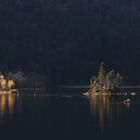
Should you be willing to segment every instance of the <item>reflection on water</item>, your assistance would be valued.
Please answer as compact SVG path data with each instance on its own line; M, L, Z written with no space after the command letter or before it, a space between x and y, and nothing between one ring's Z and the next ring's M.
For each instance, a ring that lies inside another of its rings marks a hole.
M10 95L0 95L0 126L1 138L5 140L13 139L16 140L29 140L44 139L42 138L53 140L59 139L64 140L90 140L95 139L99 140L106 139L111 140L113 139L117 140L129 139L135 139L134 136L139 136L140 124L140 104L140 97L136 96L104 96L102 95L92 96L88 98L84 96L81 96L81 91L78 91L79 95L74 95L75 89L70 95L65 91L60 90L59 93L57 89L58 94L44 94L44 92L41 94L36 92L35 96L29 91L24 94L18 96ZM129 108L128 104L124 104L124 100L129 98L131 102Z
M91 111L93 114L93 116L97 116L99 120L99 123L101 128L105 127L106 122L109 126L113 126L115 122L116 121L118 120L121 114L122 110L124 106L124 104L120 102L116 99L116 97L109 96L99 95L100 96L96 95L94 95L89 97L91 107ZM126 104L127 109L129 109L130 104Z
M12 114L13 112L14 104L15 96L13 95L1 95L0 98L0 112L1 116L3 116L7 114Z

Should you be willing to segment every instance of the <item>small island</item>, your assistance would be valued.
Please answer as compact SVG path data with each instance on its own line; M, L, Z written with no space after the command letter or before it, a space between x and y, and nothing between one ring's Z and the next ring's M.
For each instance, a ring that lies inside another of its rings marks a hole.
M85 94L90 95L107 95L111 93L112 92L118 91L119 89L120 84L122 80L122 75L121 77L120 73L118 73L113 70L109 71L111 72L106 72L104 69L104 64L105 63L101 62L98 74L98 76L95 76L91 77L90 82L90 88L88 92Z

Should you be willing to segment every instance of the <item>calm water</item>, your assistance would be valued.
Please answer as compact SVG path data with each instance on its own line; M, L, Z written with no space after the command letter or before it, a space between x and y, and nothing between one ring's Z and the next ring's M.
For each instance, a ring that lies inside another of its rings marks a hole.
M1 95L0 98L0 137L4 140L33 140L37 139L56 140L100 140L104 139L108 140L117 139L115 140L133 139L138 138L140 134L139 132L140 128L140 95L128 97L132 100L132 103L127 105L123 104L123 100L127 98L127 96L116 96L111 97L99 96L95 96L92 98L81 96L85 89L65 89L61 88L61 89L50 90L45 92L36 92L33 95L31 91L27 91L22 95L18 96L14 96L8 95L9 96Z

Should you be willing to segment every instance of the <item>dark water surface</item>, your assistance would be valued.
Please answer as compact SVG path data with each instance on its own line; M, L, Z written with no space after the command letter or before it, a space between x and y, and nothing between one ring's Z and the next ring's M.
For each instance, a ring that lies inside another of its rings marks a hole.
M140 97L139 95L127 97L128 96L114 96L110 97L106 96L95 96L91 98L86 97L82 96L82 92L86 89L79 89L79 91L75 89L64 89L62 88L58 90L53 90L41 92L35 92L31 95L31 91L24 91L24 94L19 96L9 95L0 95L0 134L1 139L6 140L36 140L34 139L40 140L44 139L49 140L102 140L104 139L109 140L114 140L135 139L139 138L140 134ZM130 98L132 102L131 104L124 104L123 101L128 98Z

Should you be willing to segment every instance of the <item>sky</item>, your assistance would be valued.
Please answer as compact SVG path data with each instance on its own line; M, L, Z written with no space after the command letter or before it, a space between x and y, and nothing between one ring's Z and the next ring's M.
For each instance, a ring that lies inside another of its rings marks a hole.
M140 66L139 62L140 58L140 0L118 0L114 1L110 0L27 0L0 0L0 68L2 72L16 71L20 70L26 73L31 72L41 73L47 77L50 82L65 83L84 81L88 82L91 76L97 73L101 61L103 61L107 71L114 69L122 74L125 83L133 85L140 84Z

